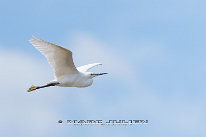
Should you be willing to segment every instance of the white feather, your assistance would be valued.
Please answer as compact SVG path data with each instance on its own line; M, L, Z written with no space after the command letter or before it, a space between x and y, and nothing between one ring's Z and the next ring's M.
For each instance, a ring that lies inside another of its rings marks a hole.
M29 40L30 43L44 55L47 59L49 64L50 64L54 71L55 75L55 79L61 78L62 77L66 75L69 75L74 74L78 72L73 62L72 56L72 52L71 51L57 45L53 44L49 42L47 42L38 38L34 36L32 36L36 39L33 39Z
M103 65L100 63L94 63L92 64L85 65L83 66L77 67L77 70L81 72L85 72L94 67L99 65Z

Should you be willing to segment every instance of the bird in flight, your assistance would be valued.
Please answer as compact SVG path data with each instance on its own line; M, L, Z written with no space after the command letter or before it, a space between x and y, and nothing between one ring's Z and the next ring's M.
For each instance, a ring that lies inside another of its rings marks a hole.
M62 47L40 39L34 36L33 35L33 39L29 40L30 43L45 56L49 64L50 64L54 71L55 79L45 85L41 86L31 86L28 90L28 92L34 91L34 90L38 89L52 86L69 87L87 87L91 85L92 85L94 77L106 74L108 73L96 73L88 72L88 70L98 65L103 65L100 63L95 63L82 66L76 68L74 64L71 51Z

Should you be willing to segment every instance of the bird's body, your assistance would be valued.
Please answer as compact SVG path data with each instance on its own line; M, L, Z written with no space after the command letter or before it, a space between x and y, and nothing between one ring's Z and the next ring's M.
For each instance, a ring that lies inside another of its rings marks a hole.
M93 78L100 75L107 74L107 73L98 73L87 72L87 71L95 66L100 65L102 64L100 63L95 63L86 65L79 67L76 68L73 62L72 56L72 52L71 51L59 46L45 41L33 36L35 38L28 41L36 48L46 57L48 62L54 70L55 78L54 80L50 82L43 86L33 86L29 88L28 92L41 88L52 86L69 87L87 87L93 84Z
M58 86L65 87L87 87L91 85L92 85L93 81L93 79L81 72L76 73L78 74L74 74L62 77L57 79L57 81L61 84L56 85Z

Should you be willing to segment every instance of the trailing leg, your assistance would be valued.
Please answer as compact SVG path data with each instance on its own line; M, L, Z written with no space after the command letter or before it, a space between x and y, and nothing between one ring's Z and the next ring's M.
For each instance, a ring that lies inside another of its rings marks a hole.
M26 91L30 92L33 91L37 89L48 87L53 86L55 86L61 83L57 82L53 82L55 83L49 83L43 86L32 86Z

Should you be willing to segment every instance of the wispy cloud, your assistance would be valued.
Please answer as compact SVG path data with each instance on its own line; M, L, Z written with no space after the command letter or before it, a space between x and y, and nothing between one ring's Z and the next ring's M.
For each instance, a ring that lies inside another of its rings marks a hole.
M130 63L127 59L126 55L122 54L118 48L115 50L111 48L108 48L113 45L111 45L105 44L94 37L88 34L83 33L79 33L75 35L73 35L72 42L70 42L71 48L73 52L74 61L76 62L77 66L97 62L104 64L97 69L94 68L95 71L108 72L111 76L117 80L123 81L127 83L124 84L130 84L130 86L139 84L138 83L138 76L137 72Z
M48 96L48 90L44 92L28 93L27 90L31 84L42 84L48 81L49 75L48 69L45 64L38 63L38 61L28 56L21 53L15 52L11 50L0 49L0 79L1 87L0 94L1 92L0 101L0 106L1 110L0 119L1 125L0 123L0 128L3 129L0 134L0 135L5 136L14 136L16 135L21 136L25 135L32 136L37 136L46 135L50 134L52 128L54 131L54 123L58 120L59 116L56 106L54 102L55 98L60 98L61 95L57 94L57 92L51 92L55 90L51 88Z
M123 54L119 54L119 52L112 51L107 44L103 44L93 37L89 35L83 35L79 35L74 38L73 45L74 56L78 63L82 64L89 61L96 62L100 61L105 64L105 68L112 72L112 76L120 79L117 79L128 86L126 89L120 89L124 86L119 84L118 93L116 90L116 98L114 95L113 101L109 101L113 105L109 105L103 100L98 100L98 93L94 93L90 106L92 106L93 110L91 110L93 113L88 112L89 106L84 110L83 108L81 113L92 114L93 117L102 116L105 118L112 117L125 118L148 118L150 121L151 133L158 135L164 128L165 132L175 132L176 134L189 135L188 133L199 133L203 134L204 130L201 128L203 125L205 111L204 110L204 105L198 102L192 102L188 101L186 97L176 94L170 97L166 97L162 94L154 94L157 93L156 89L152 89L148 87L141 86L137 86L138 84L138 72L135 68L136 66L130 62L127 62L127 58ZM142 62L140 63L147 62L158 61L162 62L171 61L172 59L169 54L168 51L161 47L161 45L156 45L149 43L142 43L137 49L137 53L131 57L137 57L137 61ZM125 96L117 96L122 93ZM81 103L77 104L81 109ZM135 83L137 85L129 87ZM103 115L101 114L104 112L108 112ZM110 97L112 94L110 90ZM103 91L107 91L106 89Z
M101 79L100 83L87 88L47 88L31 93L26 92L27 88L33 84L43 84L53 79L53 74L51 69L44 58L32 57L22 52L0 49L0 55L1 75L0 79L1 87L0 106L2 110L0 119L1 123L0 128L5 129L0 134L14 136L15 134L20 135L39 136L46 136L58 134L61 130L57 125L57 120L64 118L63 120L72 118L93 119L148 119L149 123L147 133L143 133L142 128L134 129L146 136L153 135L162 136L168 133L176 135L182 135L199 134L204 135L204 124L205 120L204 116L206 113L204 109L204 105L200 102L192 102L185 97L178 94L169 97L162 94L156 94L157 90L150 87L145 87L139 84L139 79L138 74L139 72L131 61L127 61L128 57L118 51L108 48L110 45L101 42L92 36L87 34L81 34L72 38L71 49L77 66L95 62L100 62L104 65L98 68L94 71L109 72L108 76ZM153 46L143 46L139 48L137 57L140 62L156 60L167 53L162 49L158 50ZM113 128L102 129L88 128L88 135L95 135L107 131L103 136L109 135L113 132ZM118 131L118 136L124 135L124 133L133 134L133 128L126 128ZM82 131L80 127L72 127L71 134L75 136L74 131ZM13 133L9 132L11 128L15 129Z

